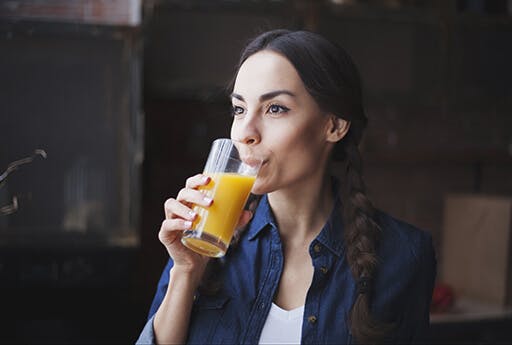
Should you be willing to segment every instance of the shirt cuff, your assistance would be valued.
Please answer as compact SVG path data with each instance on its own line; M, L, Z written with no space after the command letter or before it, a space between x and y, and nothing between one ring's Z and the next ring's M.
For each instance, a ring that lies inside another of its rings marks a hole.
M154 314L147 322L138 338L136 342L136 345L147 345L151 344L151 345L155 344L155 338L153 326L154 316Z

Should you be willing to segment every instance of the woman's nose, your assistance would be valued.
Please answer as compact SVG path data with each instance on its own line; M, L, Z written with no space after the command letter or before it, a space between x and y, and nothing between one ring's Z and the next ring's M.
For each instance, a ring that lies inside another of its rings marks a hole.
M247 145L252 145L256 143L257 142L257 138L254 136L248 136L244 138L243 138L242 142Z
M250 116L246 116L245 118L235 122L233 125L232 136L234 140L242 143L248 145L255 145L261 141L261 134L256 119Z

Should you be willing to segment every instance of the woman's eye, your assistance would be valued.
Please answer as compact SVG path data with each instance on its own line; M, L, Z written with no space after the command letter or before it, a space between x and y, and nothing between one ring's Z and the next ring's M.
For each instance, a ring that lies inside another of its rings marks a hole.
M279 105L275 104L273 104L268 107L268 113L273 114L277 114L284 113L290 110L289 109L289 108Z
M232 106L231 111L232 116L236 116L240 115L244 113L244 108L243 108L239 106Z

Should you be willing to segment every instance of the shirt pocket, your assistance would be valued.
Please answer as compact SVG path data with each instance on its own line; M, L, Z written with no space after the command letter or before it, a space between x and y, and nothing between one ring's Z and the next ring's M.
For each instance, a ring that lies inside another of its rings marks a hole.
M192 344L197 344L216 343L218 339L224 338L225 336L222 332L222 328L219 328L219 323L222 319L227 306L231 298L225 295L200 295L194 302L189 326L188 339L187 343Z
M211 310L222 309L227 303L230 299L230 297L226 295L200 295L195 301L194 308L200 310Z

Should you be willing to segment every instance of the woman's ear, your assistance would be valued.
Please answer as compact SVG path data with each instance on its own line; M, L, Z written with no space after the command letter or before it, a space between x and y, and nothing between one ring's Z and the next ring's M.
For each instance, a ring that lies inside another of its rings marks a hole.
M338 142L347 134L350 127L350 122L343 119L334 115L330 115L330 119L328 123L327 128L326 138L328 142Z

